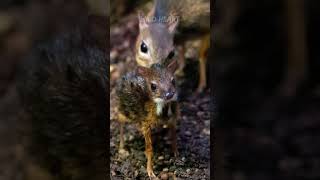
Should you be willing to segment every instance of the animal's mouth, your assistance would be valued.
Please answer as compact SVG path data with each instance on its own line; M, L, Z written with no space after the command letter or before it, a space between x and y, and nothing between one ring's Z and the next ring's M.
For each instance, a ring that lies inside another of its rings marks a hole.
M178 99L178 94L176 93L171 97L173 98L168 99L164 97L158 97L153 99L153 101L156 103L160 103L165 104L175 101L179 100Z
M167 101L168 104L168 102L177 101L178 97L177 93L175 93L173 97L170 99L165 101Z
M155 102L156 106L156 111L157 115L161 115L163 110L164 106L169 103L175 101L177 101L178 96L176 93L173 97L167 100L164 98L154 98L153 101Z

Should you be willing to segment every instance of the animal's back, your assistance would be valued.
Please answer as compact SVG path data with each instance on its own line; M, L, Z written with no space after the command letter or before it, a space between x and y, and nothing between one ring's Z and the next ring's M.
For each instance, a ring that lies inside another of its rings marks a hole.
M143 119L147 114L147 112L145 108L145 104L149 99L147 95L147 91L146 84L145 80L140 76L139 76L134 72L129 72L120 79L118 84L117 87L116 92L118 100L119 111L128 118L127 121L131 122L135 122L137 123Z
M178 16L179 20L179 27L180 29L191 28L206 29L210 29L210 1L208 0L156 0L154 9L154 13L153 15L158 18L161 17L168 17L168 15L171 15Z

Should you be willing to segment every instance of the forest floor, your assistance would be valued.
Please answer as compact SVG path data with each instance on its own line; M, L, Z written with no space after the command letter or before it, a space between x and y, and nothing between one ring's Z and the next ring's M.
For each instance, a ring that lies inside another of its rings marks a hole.
M161 179L209 179L210 175L210 107L210 89L198 95L194 94L198 77L197 68L198 61L195 59L187 59L184 76L178 78L179 89L184 89L178 93L181 109L181 117L178 122L177 129L177 138L179 157L174 158L171 151L167 128L156 128L152 134L153 138L154 158L153 158L155 174ZM125 149L130 153L126 158L119 156L118 152L119 138L119 124L116 120L115 93L115 88L116 80L120 78L124 73L135 69L134 52L134 44L138 31L137 18L133 15L125 18L117 24L111 26L110 33L110 58L110 70L111 75L110 86L110 156L111 163L110 167L112 179L149 179L146 170L146 159L144 153L144 138L138 131L135 124L126 124L124 133L125 145Z

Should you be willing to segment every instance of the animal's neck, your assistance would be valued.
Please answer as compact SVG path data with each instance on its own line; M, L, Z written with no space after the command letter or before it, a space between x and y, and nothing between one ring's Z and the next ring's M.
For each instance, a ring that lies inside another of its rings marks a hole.
M155 105L156 111L157 116L161 116L163 112L163 108L165 107L165 102L161 100L159 101L155 101Z

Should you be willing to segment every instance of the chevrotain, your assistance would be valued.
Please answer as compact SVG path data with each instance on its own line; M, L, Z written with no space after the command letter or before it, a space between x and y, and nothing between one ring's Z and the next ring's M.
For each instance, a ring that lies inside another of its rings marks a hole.
M153 151L151 133L152 128L156 127L162 124L166 124L171 128L172 142L172 149L175 155L178 153L176 143L176 122L179 116L179 108L177 100L178 95L175 82L174 73L177 68L177 61L172 61L167 67L160 64L154 64L149 68L138 66L136 70L128 73L121 78L118 82L116 92L118 99L118 119L121 123L120 130L120 138L119 153L124 152L123 126L125 122L134 123L138 125L139 129L144 136L145 140L145 151L147 159L147 172L150 178L155 176L153 171L152 160Z

